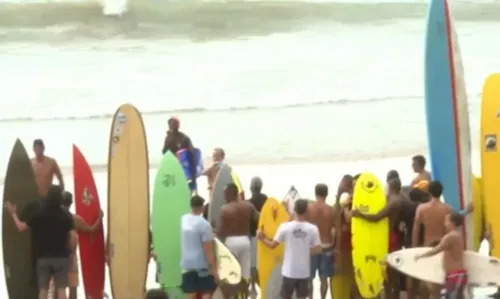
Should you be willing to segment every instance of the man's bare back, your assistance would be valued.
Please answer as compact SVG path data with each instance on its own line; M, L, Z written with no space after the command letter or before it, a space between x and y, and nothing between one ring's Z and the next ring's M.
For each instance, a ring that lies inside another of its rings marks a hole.
M445 241L445 248L443 252L443 266L445 273L451 273L456 271L465 269L464 256L465 246L463 238L461 232L455 230L450 232L444 237Z
M426 203L420 204L417 209L415 217L414 231L414 235L412 240L418 240L418 232L415 237L415 230L420 231L420 224L423 224L424 230L424 246L434 246L439 243L446 233L446 231L444 223L446 216L452 212L452 208L447 204L441 202L435 199L434 199Z
M43 196L47 194L48 190L52 184L53 178L59 174L60 172L59 168L55 159L46 156L40 159L35 158L31 159L31 164L34 172L35 180L37 184L39 194Z
M250 232L250 219L254 218L254 219L258 218L258 213L254 207L250 204L245 201L236 201L225 204L221 209L220 214L220 225L218 229L218 234L223 237L238 236L249 236Z
M309 222L316 225L319 230L321 242L324 245L333 245L334 241L332 234L332 229L335 225L334 212L333 208L324 202L322 201L317 201L310 204L308 208L307 218Z

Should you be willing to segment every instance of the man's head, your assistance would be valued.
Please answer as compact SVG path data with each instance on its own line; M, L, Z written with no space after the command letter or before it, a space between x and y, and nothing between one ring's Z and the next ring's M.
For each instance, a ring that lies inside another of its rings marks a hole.
M454 211L447 215L447 216L445 219L445 226L448 231L450 231L462 226L463 224L463 216L458 213Z
M401 178L400 177L398 171L394 170L390 170L387 174L386 179L387 184L390 180L398 178L397 179Z
M224 192L225 201L227 202L236 201L238 198L238 188L234 183L230 183L226 185Z
M429 189L429 194L434 198L439 199L441 196L443 192L443 188L444 189L442 185L439 181L433 181L429 184L428 191Z
M49 189L45 198L47 205L47 207L54 208L60 208L62 204L63 200L62 195L62 189L60 186L56 185L52 185Z
M180 126L180 122L178 118L176 117L171 117L168 121L168 123L169 131L173 132L177 132L178 131Z
M36 157L41 157L45 154L44 153L45 148L44 143L42 139L35 139L33 143L33 150L35 154Z
M347 174L343 176L341 180L338 188L337 197L338 197L343 193L347 193L351 194L353 191L353 185L354 179L351 175Z
M426 161L425 157L422 155L417 155L412 158L412 167L415 173L416 172L420 172L425 169Z
M294 207L294 211L297 216L302 217L306 215L308 207L308 201L304 199L298 199L295 203Z
M225 157L225 153L223 149L219 147L216 148L215 147L212 156L214 164L215 163L223 161Z
M152 289L147 291L145 299L169 299L169 298L168 294L163 290L161 289Z
M250 185L250 189L252 194L260 194L262 189L263 183L260 177L253 177L251 180Z
M401 181L399 178L394 178L388 181L388 183L389 193L394 194L399 194L401 191L402 186Z
M204 205L205 201L202 197L198 195L191 196L190 205L193 213L198 214L202 214L204 210Z
M315 193L316 199L320 199L325 200L328 195L328 187L326 184L320 183L315 186Z
M69 191L64 191L62 195L62 206L67 209L69 209L73 203L73 197L72 193L68 192Z

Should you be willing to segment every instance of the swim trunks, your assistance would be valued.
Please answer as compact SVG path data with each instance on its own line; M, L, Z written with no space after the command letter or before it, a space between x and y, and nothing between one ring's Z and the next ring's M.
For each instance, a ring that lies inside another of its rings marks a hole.
M391 231L389 233L389 252L392 252L400 250L402 248L402 244L400 236L397 232Z
M242 273L242 278L248 281L251 276L251 247L250 238L247 236L230 236L225 239L225 244L232 254L233 254L240 264Z
M329 250L327 250L320 254L311 256L311 279L315 278L317 271L320 278L328 278L334 276L334 265L333 248Z
M463 270L458 270L450 272L446 274L445 282L441 291L441 298L450 299L459 299L464 298L464 292L468 283L468 277L467 270L461 269Z

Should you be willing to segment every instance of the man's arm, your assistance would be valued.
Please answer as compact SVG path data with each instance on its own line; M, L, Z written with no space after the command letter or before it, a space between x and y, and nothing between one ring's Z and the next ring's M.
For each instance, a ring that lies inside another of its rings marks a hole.
M284 226L285 225L281 224L278 229L273 239L270 239L261 232L260 236L260 240L268 247L272 249L276 248L279 244L284 242L285 236Z
M251 203L246 203L249 205L249 209L251 209L251 217L252 217L254 221L258 223L260 215L260 214L257 210Z
M319 230L317 226L316 225L312 225L314 226L314 231L313 236L310 241L311 241L310 248L311 246L310 253L311 251L311 255L316 255L322 253L321 243L319 234Z
M416 247L418 246L420 231L420 227L422 220L422 205L418 206L415 213L415 217L412 232L412 247Z
M224 207L220 209L219 221L217 222L216 233L219 239L219 241L220 239L223 243L227 235L226 230L226 215Z
M389 216L389 215L397 206L397 201L391 201L386 204L382 210L375 214L369 214L363 213L356 209L352 210L352 215L353 217L357 217L371 222L377 222Z
M22 232L28 230L29 227L27 223L21 221L16 213L11 213L11 216L19 232Z
M447 249L450 242L450 236L446 235L440 242L439 244L430 250L420 255L416 256L416 259L425 258L431 257Z
M75 226L76 230L89 233L95 231L98 227L101 222L102 218L102 216L98 217L98 218L93 225L88 225L82 217L78 215L75 215L74 218Z
M211 166L203 171L201 175L204 176L208 176L213 170L216 164L212 164Z
M210 223L209 225L208 222L203 227L203 229L201 235L203 244L203 248L206 258L208 266L209 272L216 277L218 277L217 272L217 266L215 258L215 255L213 234L211 230Z
M54 173L57 178L57 179L62 190L65 190L65 187L63 177L59 166L56 160L54 159L53 161Z

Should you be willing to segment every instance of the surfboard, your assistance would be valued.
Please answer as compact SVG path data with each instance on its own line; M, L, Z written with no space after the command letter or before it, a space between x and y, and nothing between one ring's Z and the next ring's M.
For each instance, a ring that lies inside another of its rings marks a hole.
M418 279L438 284L442 284L445 276L442 265L443 253L427 258L421 258L415 262L415 255L424 253L432 249L431 247L419 247L400 250L392 253L387 256L387 264L401 272ZM476 287L495 287L500 286L500 259L493 257L481 255L472 251L466 251L465 256L465 263L468 273L469 286Z
M2 209L2 238L3 260L7 291L9 298L19 298L34 299L38 298L38 290L35 266L35 262L32 258L32 251L31 236L29 232L19 232L12 218L6 209ZM32 205L37 205L32 201L38 201L40 197L38 193L33 171L29 157L21 141L17 138L11 153L5 178L4 185L3 203L9 202L16 205L18 215L23 214L25 209Z
M498 170L500 169L500 153L498 149L498 137L500 134L500 74L492 74L486 80L483 87L481 110L481 138L480 142L481 154L481 168L485 216L487 221L487 229L491 236L490 249L493 256L500 258L500 247L498 242L500 242L500 218L496 213L499 207L499 202L500 192L496 178L499 176Z
M108 172L108 234L109 270L112 294L112 298L142 298L144 295L149 257L149 172L147 143L142 118L138 110L130 104L124 104L118 108L113 118L109 143Z
M182 270L180 265L181 257L181 220L182 216L190 212L190 191L186 177L183 168L176 157L169 150L163 157L156 175L153 196L152 224L153 242L153 246L156 257L160 284L166 289L168 293L180 293L176 292L182 281Z
M275 266L282 263L284 250L283 244L280 244L277 248L271 249L264 244L259 240L257 243L257 263L261 294L263 299L275 299L266 297L266 294L273 293L279 292L279 285L269 283L269 279ZM277 199L271 197L266 200L263 206L259 218L258 229L262 231L267 238L274 238L278 228L283 223L289 221L289 215L285 208Z
M479 250L484 233L484 222L485 224L483 213L483 200L482 183L482 179L477 177L473 176L473 200L474 210L472 214L473 219L474 223L474 250L478 251Z
M384 260L388 252L388 242L389 226L387 218L375 223L366 221L359 218L352 218L351 222L352 240L352 256L356 283L360 293L363 298L375 298L382 289L385 275L381 264ZM363 173L359 178L356 183L353 196L353 208L365 213L374 214L380 211L386 204L386 198L383 186L375 175L370 173Z
M220 280L226 283L235 285L241 283L241 267L238 261L230 251L219 239L215 238L214 241L216 253L216 259L218 268L218 272Z
M103 226L102 221L98 228L93 233L78 232L80 257L83 282L86 298L101 298L104 291L105 275L105 259ZM99 219L101 211L99 197L91 169L86 159L77 146L73 144L73 166L74 188L74 199L76 214L82 217L87 224L92 225Z
M242 186L241 182L238 176L234 170L234 168L231 173L232 180L235 185L237 186L240 197L241 200L245 200L245 195L244 190Z
M182 149L178 151L177 151L176 155L181 164L186 178L188 182L192 180L193 179L191 174L190 165L189 153L187 149ZM200 149L196 148L194 149L193 149L196 171L196 177L200 176L203 172L204 168L203 163L203 158ZM195 187L191 190L193 191L197 189L196 186L192 186Z
M266 288L266 292L263 296L262 298L273 299L278 298L282 298L280 293L282 286L283 279L282 272L282 264L278 262L273 268L269 277L267 281L267 285L270 286L274 286L272 287L268 287ZM294 292L293 296L292 294L292 299L296 299L297 297L296 293Z
M447 0L431 0L428 8L425 47L425 104L427 124L428 141L432 171L434 179L438 180L444 185L444 200L457 211L464 209L472 200L471 148L469 127L468 106L461 55L453 21ZM464 227L464 232L468 249L473 249L473 217L467 217Z
M300 197L300 196L296 188L292 185L285 195L282 201L286 208L289 214L292 215L294 212L294 207L295 203Z
M208 218L209 222L213 225L217 225L217 222L220 214L220 210L225 203L224 194L224 190L227 185L232 182L232 169L229 165L225 164L221 166L221 167L214 182L213 189L212 189L210 202L208 214Z

